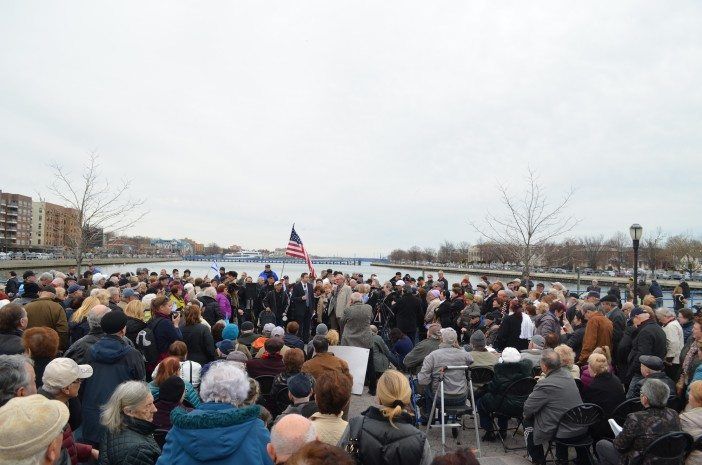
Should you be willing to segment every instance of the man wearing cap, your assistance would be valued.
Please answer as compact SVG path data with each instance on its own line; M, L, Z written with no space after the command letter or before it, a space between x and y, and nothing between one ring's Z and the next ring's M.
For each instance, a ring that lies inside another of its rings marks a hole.
M458 326L459 326L462 336L462 340L463 344L467 344L473 332L484 329L481 323L481 313L480 308L473 300L473 295L469 293L463 296L467 303L466 307L461 310Z
M246 362L246 369L250 377L255 378L259 376L276 376L286 370L280 352L283 346L282 338L271 338L266 341L264 346L265 352L262 358L255 358Z
M124 381L145 379L145 370L144 361L141 353L126 343L124 339L126 332L127 316L122 312L115 312L111 311L104 314L100 322L100 326L105 333L103 337L94 344L87 354L87 362L92 368L95 375L84 380L83 400L83 440L94 446L98 445L104 430L100 422L100 407L105 404L116 387Z
M275 338L280 340L284 343L280 351L281 356L285 354L286 351L290 350L290 347L286 346L284 340L285 336L285 332L282 327L276 326L270 332L270 338ZM255 356L257 358L262 358L266 352L265 347L261 347L258 351Z
M68 408L62 402L47 399L43 396L35 394L31 396L15 398L9 401L4 407L0 408L0 465L14 465L21 463L43 465L53 465L59 461L64 428L69 418Z
M291 403L280 415L274 423L278 423L282 417L288 414L298 414L306 418L308 418L319 411L318 405L314 400L310 400L313 393L313 379L309 374L303 373L299 373L290 377L287 382L288 390L288 397Z
M405 357L403 363L408 371L412 374L417 374L421 368L425 358L431 353L439 348L440 342L440 335L441 325L437 323L432 323L427 329L427 337L418 343L413 348Z
M613 294L608 294L600 299L600 309L611 322L612 322L613 326L612 354L616 354L619 341L620 341L624 334L627 319L620 307L618 299Z
M466 350L470 349L470 354L473 360L472 368L485 367L493 369L499 358L496 353L488 351L486 347L486 339L485 334L480 330L476 330L471 336L469 342L470 342L469 346L466 346ZM475 387L481 387L477 383L473 383Z
M302 331L301 335L304 341L308 341L310 336L310 324L312 313L312 309L314 302L314 292L312 284L309 281L309 277L308 273L302 273L299 282L295 283L292 287L291 301L293 305L292 311L290 314L290 320L298 322Z
M132 288L128 287L122 291L121 296L121 301L117 304L122 310L123 312L129 303L135 300L139 300L139 296Z
M545 347L545 339L542 335L535 334L529 342L528 349L521 351L522 359L529 360L533 362L533 366L538 366L541 360L541 356Z
M470 366L473 362L471 355L458 345L457 334L453 328L442 328L440 332L440 341L439 348L428 355L424 360L417 378L419 385L426 387L425 401L426 413L430 411L434 396L439 387L441 371L447 366ZM450 406L465 405L468 393L468 384L464 370L449 370L444 372L444 404Z
M586 363L588 358L594 349L598 347L612 347L613 323L601 313L593 303L584 303L581 310L587 321L585 333L583 339L579 360L581 364Z
M64 308L68 309L72 309L73 302L83 298L84 292L85 287L77 284L70 284L67 289L67 297L64 301Z
M46 366L42 379L42 386L37 392L48 399L59 401L69 407L69 411L80 410L80 402L77 398L80 387L83 380L92 376L93 370L89 365L78 365L73 359L60 357L53 360ZM89 445L76 442L71 425L67 423L63 432L63 447L67 452L72 463L84 462L98 458L98 450Z
M657 356L645 355L639 356L640 368L642 378L627 393L626 398L637 398L640 396L641 388L647 379L658 379L667 385L670 390L671 395L675 395L675 384L670 377L668 377L664 370L665 366L663 360Z
M279 279L277 275L274 271L272 271L270 264L266 264L263 271L259 274L259 277L264 279L265 280L269 280L267 279L273 277L273 281L278 281Z
M288 294L284 292L282 282L276 281L274 284L274 289L268 292L263 299L263 305L266 310L270 310L275 316L275 324L279 326L284 324L284 320L283 318L289 306L289 299Z
M633 309L630 314L636 329L633 334L632 346L627 358L628 368L627 372L623 380L625 384L629 381L629 391L633 390L638 382L643 378L640 368L640 357L643 355L652 355L662 359L666 358L667 344L665 333L661 327L657 323L654 312L650 307L642 305Z
M37 299L24 306L27 313L28 321L27 328L38 327L47 327L55 330L59 336L59 346L60 350L65 350L68 346L68 324L65 311L61 305L53 300L56 296L56 290L53 286L49 285L41 288Z
M250 321L243 321L240 327L240 334L238 338L238 342L248 347L251 347L252 343L256 340L262 335L254 333L254 324Z

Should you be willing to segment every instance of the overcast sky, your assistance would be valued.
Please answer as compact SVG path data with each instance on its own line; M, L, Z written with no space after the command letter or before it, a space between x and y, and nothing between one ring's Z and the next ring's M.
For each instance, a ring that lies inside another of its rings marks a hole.
M501 181L520 194L528 165L536 169L553 200L572 185L576 189L571 208L582 221L574 234L611 234L639 221L646 229L660 226L670 233L702 231L699 205L702 176L702 4L698 1L662 2L627 1L615 2L311 1L91 2L1 2L0 7L0 190L37 196L51 180L50 161L58 161L78 173L90 149L99 151L106 176L133 178L135 195L147 198L148 217L126 233L168 238L188 236L199 241L268 249L285 246L293 222L311 254L379 255L395 247L436 246L443 240L477 242L469 221L500 210L496 186Z

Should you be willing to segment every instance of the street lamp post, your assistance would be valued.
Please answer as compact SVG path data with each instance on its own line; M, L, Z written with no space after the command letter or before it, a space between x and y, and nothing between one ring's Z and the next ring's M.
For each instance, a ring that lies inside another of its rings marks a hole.
M638 285L638 258L639 242L642 236L642 232L643 230L642 226L636 223L631 225L629 230L631 238L633 243L634 257L633 278L634 278L633 293L633 301L634 305L638 305L637 287Z

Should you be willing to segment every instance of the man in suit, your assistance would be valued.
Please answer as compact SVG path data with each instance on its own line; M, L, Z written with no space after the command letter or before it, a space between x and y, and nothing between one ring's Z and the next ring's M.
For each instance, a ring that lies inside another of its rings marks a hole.
M308 273L302 273L300 281L293 285L291 298L293 305L293 311L290 320L298 322L302 330L302 338L306 343L309 339L310 331L310 324L312 312L312 304L314 295L313 286L309 281L309 277Z

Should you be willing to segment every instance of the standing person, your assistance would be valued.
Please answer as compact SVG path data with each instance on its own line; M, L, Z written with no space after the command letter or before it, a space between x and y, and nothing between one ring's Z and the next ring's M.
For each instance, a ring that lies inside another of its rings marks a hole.
M232 310L231 301L225 284L219 284L216 289L216 299L220 309L222 317L225 321L230 321L232 314Z
M54 329L59 334L59 347L62 351L68 348L68 324L65 311L61 305L53 300L56 296L56 290L52 285L48 285L41 288L37 299L27 304L25 308L28 320L27 328L38 327L42 326Z
M328 309L330 325L330 329L335 329L341 332L344 330L341 324L344 312L349 305L350 298L352 291L351 287L347 285L344 275L339 272L335 272L334 277L334 281L336 286L333 290Z
M587 320L586 328L583 340L579 360L581 364L585 363L596 347L612 347L613 323L608 319L596 308L594 304L586 303L582 305L582 310Z
M393 310L396 322L395 326L400 330L411 340L413 345L416 339L417 329L417 323L418 319L423 320L424 315L420 315L422 307L418 297L412 294L409 286L402 286L401 296L394 306Z
M22 342L22 335L27 325L27 315L25 310L19 304L11 303L3 306L0 310L0 355L8 355L21 354L25 351Z
M371 306L363 303L362 293L354 292L350 298L350 305L345 311L342 320L342 325L345 329L340 342L341 345L365 348L371 348L371 336L370 325L372 317L372 311Z
M685 307L686 302L684 294L681 286L676 286L672 292L672 295L674 303L674 310L677 314L681 309Z
M19 290L20 284L17 275L17 273L13 270L9 272L10 277L7 281L5 285L5 291L11 301L13 299L16 297Z
M188 350L190 360L198 363L204 365L216 359L215 345L213 337L208 327L200 322L201 313L200 308L196 305L190 304L185 307L184 314L185 324L181 330L183 341L186 345Z
M271 266L270 264L266 264L263 271L259 274L259 278L263 278L264 280L268 280L268 278L272 277L274 281L278 281L279 279L277 274L273 271L272 272Z
M390 360L394 360L394 357L390 351L382 337L378 335L378 327L371 325L372 340L373 344L372 348L373 366L371 373L376 379L369 381L369 395L374 396L376 393L377 380L384 372L390 368Z
M643 379L640 368L640 357L643 355L652 355L665 360L667 345L665 333L661 327L657 323L653 310L647 306L640 306L633 309L630 314L632 318L635 329L633 333L632 345L627 357L628 367L626 374L626 379L629 383L629 391L632 392L640 380ZM626 397L630 397L628 392Z
M499 351L507 347L513 347L520 351L528 348L528 340L520 337L522 333L523 320L531 320L528 316L523 315L521 304L514 298L509 304L509 312L500 325L494 343L495 349Z
M291 300L293 305L292 320L297 321L301 328L302 332L302 339L307 342L310 336L310 326L314 297L314 290L312 285L309 281L309 277L308 273L302 273L300 281L292 286Z
M266 311L270 310L273 314L275 318L275 324L281 327L284 323L284 317L289 304L289 299L288 294L284 291L282 282L276 281L274 284L274 289L266 294L262 302L263 306ZM300 322L302 320L295 320Z
M656 315L661 325L666 336L666 354L663 360L665 365L665 371L668 376L674 380L678 379L680 367L680 354L684 345L684 339L683 330L673 311L664 307L659 307L656 311Z
M617 353L619 342L623 336L626 328L627 319L619 305L619 301L613 294L608 294L600 300L600 307L603 314L611 321L613 326L612 341L612 353Z
M377 394L379 406L371 406L358 417L351 419L339 443L340 447L344 448L352 441L357 441L361 462L365 465L429 465L434 457L425 434L413 426L413 419L408 410L412 393L407 377L395 370L388 370L378 379Z
M168 349L172 343L178 340L182 340L182 333L180 329L180 312L171 313L171 304L169 298L165 296L158 296L152 300L151 304L152 316L149 325L153 333L159 356L159 361L165 358L168 354ZM152 369L147 366L147 370Z
M202 290L202 291L197 298L202 304L202 316L212 328L215 325L217 321L223 319L223 314L217 299L217 294L215 289L211 286Z
M144 362L141 354L125 342L127 316L120 312L107 312L102 318L100 324L105 335L91 347L87 357L87 363L93 368L93 375L84 381L83 394L83 441L94 446L98 445L104 432L99 420L101 406L105 404L116 387L125 381L134 380L144 380L145 376Z
M45 327L30 328L23 333L22 340L26 353L31 359L33 363L36 376L36 386L40 386L45 367L56 357L58 351L59 339L57 334L53 329Z
M100 444L99 465L154 465L159 456L161 451L153 436L156 426L152 423L156 410L154 400L145 383L138 381L128 381L118 386L112 394L103 408L101 416L101 424L106 430Z

